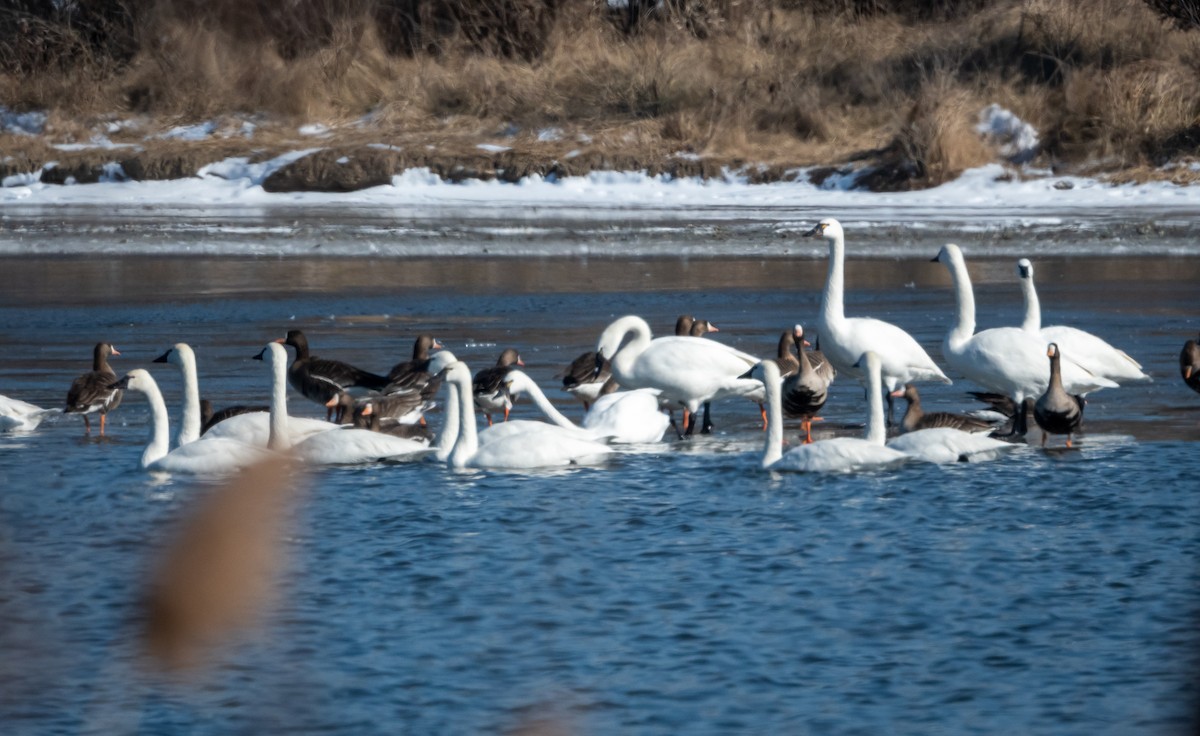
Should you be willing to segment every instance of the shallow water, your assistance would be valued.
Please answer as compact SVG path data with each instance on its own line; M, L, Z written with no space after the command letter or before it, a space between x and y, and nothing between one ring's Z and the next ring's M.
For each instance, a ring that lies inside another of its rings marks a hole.
M285 544L290 559L283 595L262 630L189 682L162 678L141 668L133 638L140 585L172 523L205 488L193 479L149 477L135 468L149 420L145 400L127 396L104 440L84 436L77 418L54 419L32 434L0 436L0 719L7 733L491 733L547 719L585 734L768 733L1185 733L1194 719L1200 595L1199 398L1178 380L1178 350L1200 327L1193 300L1200 258L1035 258L1045 324L1065 322L1099 333L1138 358L1156 381L1091 396L1085 434L1075 450L1022 447L996 463L942 467L913 465L888 473L830 477L764 474L756 468L762 440L753 404L723 401L714 408L717 435L624 453L602 468L553 473L453 473L433 464L331 469L313 475ZM181 384L173 369L149 361L182 339L198 351L202 392L220 406L264 397L269 377L251 355L291 327L304 328L316 351L380 371L407 357L417 332L431 332L475 369L491 362L504 346L518 346L532 375L570 415L579 417L551 378L616 316L637 312L663 331L684 311L713 320L722 341L766 357L790 324L814 320L825 264L807 258L262 259L21 257L4 259L6 287L0 298L0 393L54 407L72 378L87 367L93 342L110 339L122 352L114 368L151 367L174 413ZM936 359L952 299L934 242L902 257L849 262L847 313L880 316L908 328ZM971 260L981 327L1018 323L1021 304L1011 260ZM864 416L861 388L837 382L819 433L858 433ZM967 409L966 383L922 387L927 409ZM317 416L318 407L293 394L292 413Z

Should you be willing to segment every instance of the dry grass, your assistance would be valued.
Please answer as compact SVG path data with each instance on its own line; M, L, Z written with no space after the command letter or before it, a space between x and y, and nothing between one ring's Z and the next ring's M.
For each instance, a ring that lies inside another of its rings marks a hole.
M994 156L972 130L980 109L996 101L1039 127L1044 145L1039 164L1064 167L1138 168L1200 153L1200 35L1166 21L1140 0L1098 0L1084 8L1069 0L1003 0L999 2L876 0L675 2L632 16L581 0L505 0L495 3L302 0L285 5L257 0L125 0L130 15L100 14L128 42L100 44L51 19L38 20L45 42L21 41L0 13L0 103L15 109L49 109L56 132L86 140L77 122L138 113L166 125L230 115L260 115L282 127L318 121L336 125L366 119L375 140L431 143L448 152L510 128L522 131L506 143L551 165L587 135L586 156L608 160L632 159L647 168L682 150L725 162L760 163L781 171L791 166L877 159L890 171L883 186L934 185ZM560 128L568 144L527 144L521 137L549 127ZM336 143L361 146L357 128ZM49 55L56 63L30 63Z

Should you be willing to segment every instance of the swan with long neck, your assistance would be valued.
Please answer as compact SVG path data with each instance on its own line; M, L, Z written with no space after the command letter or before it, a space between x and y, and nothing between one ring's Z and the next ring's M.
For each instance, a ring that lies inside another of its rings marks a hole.
M631 389L646 388L659 389L663 400L673 406L681 407L694 414L702 403L729 396L748 396L762 390L762 381L744 377L759 361L756 357L714 341L692 336L676 336L653 339L649 325L640 317L629 315L614 321L602 333L597 344L597 360L610 359L614 378L621 386Z
M185 343L179 342L152 362L159 363L168 363L179 367L184 386L180 429L176 437L176 446L183 446L200 438L202 425L196 361L194 351Z
M829 246L828 268L817 324L822 352L836 370L861 380L864 371L855 367L863 353L875 352L881 362L881 378L888 392L889 410L891 406L890 394L905 383L917 381L937 381L948 384L952 382L910 334L893 324L873 318L847 318L844 313L844 270L845 246L843 229L837 220L827 217L805 235L823 237Z
M957 310L956 318L943 343L943 355L951 368L981 386L1009 397L1019 406L1026 397L1040 396L1050 383L1050 372L1045 359L1045 343L1041 338L1020 328L1002 326L975 333L975 304L970 279L961 250L957 245L947 244L933 261L942 263L949 271L956 297ZM1117 385L1109 379L1091 373L1077 364L1064 360L1062 367L1063 384L1071 394L1083 394L1103 388L1112 388Z
M261 448L228 439L215 439L189 443L170 451L170 432L167 408L159 387L148 371L136 368L116 383L116 387L139 392L145 395L150 405L152 418L149 441L141 456L140 467L149 470L194 474L224 474L236 471L248 465L265 459L269 454Z
M858 362L857 369L863 373L868 395L868 417L866 433L863 438L842 437L820 440L793 448L786 453L782 451L783 435L781 397L781 378L778 367L772 360L761 363L766 389L769 421L761 462L762 468L770 470L811 472L848 472L881 468L905 462L909 456L885 445L886 432L883 407L881 361L874 352L867 352Z
M1044 343L1055 342L1072 361L1095 375L1101 376L1119 384L1131 382L1149 382L1153 379L1142 370L1142 366L1125 352L1116 348L1097 336L1077 328L1065 325L1041 326L1041 315L1040 304L1034 283L1034 267L1028 259L1019 259L1017 267L1017 273L1023 290L1025 313L1021 329L1039 336Z
M604 460L613 450L605 444L577 437L557 426L533 423L523 431L508 434L492 441L481 442L475 421L472 396L472 378L469 368L461 361L450 365L445 372L446 390L457 395L458 411L458 436L447 460L452 468L531 469L593 463ZM502 429L506 425L498 425L483 434Z
M582 427L576 425L556 408L536 383L522 371L514 370L507 375L506 382L510 391L528 393L533 402L553 424L586 439L619 443L647 443L660 441L669 425L669 417L659 409L659 391L655 389L641 389L603 394L597 397L585 416ZM493 427L484 434L496 434L500 428ZM519 423L521 419L505 423L510 426Z

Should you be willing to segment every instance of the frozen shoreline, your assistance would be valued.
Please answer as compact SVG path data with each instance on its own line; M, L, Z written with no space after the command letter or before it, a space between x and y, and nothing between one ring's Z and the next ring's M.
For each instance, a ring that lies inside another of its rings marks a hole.
M951 240L969 243L974 255L1029 255L1200 256L1200 188L1161 183L1115 186L1083 178L1054 177L1021 181L999 181L1001 166L984 166L943 187L915 192L884 194L804 183L748 184L738 181L667 180L634 173L599 174L556 181L447 183L418 170L394 178L392 184L347 194L321 193L270 194L260 187L272 164L228 163L190 179L158 182L112 182L84 185L12 184L0 190L0 255L96 254L262 256L475 256L717 257L727 255L791 258L823 256L824 248L798 236L823 216L839 217L849 231L852 256L889 257L910 253L915 244Z

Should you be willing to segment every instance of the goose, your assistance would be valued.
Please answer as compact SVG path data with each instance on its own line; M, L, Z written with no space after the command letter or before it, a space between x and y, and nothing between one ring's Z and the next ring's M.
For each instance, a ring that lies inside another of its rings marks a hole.
M215 412L211 400L200 398L200 415L202 423L200 433L202 437L213 427L226 420L239 415L258 412L265 413L269 412L269 406L263 405L234 405Z
M1026 397L1038 396L1045 392L1050 380L1044 357L1045 345L1041 338L1021 328L1001 327L975 333L975 308L972 288L961 250L955 244L948 244L941 249L934 261L942 263L949 270L956 294L957 316L943 343L943 355L952 369L987 389L1009 397L1019 406ZM1069 393L1083 394L1103 388L1114 388L1117 384L1106 378L1094 375L1076 364L1068 362L1063 365L1062 380Z
M110 343L100 342L94 347L92 370L75 379L68 390L64 412L82 414L85 422L85 432L90 434L90 425L89 414L98 412L100 416L100 435L104 436L107 413L117 408L121 403L122 391L111 386L118 380L116 374L108 364L108 357L122 354Z
M1200 344L1195 340L1187 340L1180 354L1180 373L1186 385L1200 394Z
M342 361L319 358L310 354L309 343L301 330L290 330L285 337L275 342L292 346L296 351L296 356L287 372L287 379L291 386L307 398L323 405L341 391L352 389L382 390L390 383L387 378L358 368ZM331 410L327 410L327 420L332 415Z
M234 440L258 447L271 447L271 411L269 405L266 412L251 412L230 417L218 424L214 424L201 438L202 441L221 438ZM320 419L310 419L306 417L290 417L285 428L287 432L287 445L291 446L315 434L337 429L339 425ZM276 376L279 380L271 385L271 396L270 403L274 404L280 396L287 406L287 372L286 367L281 375ZM255 360L266 360L269 351L265 348L254 357Z
M1095 335L1076 328L1064 325L1041 327L1041 315L1040 304L1033 280L1034 269L1030 260L1022 258L1018 261L1017 272L1023 291L1025 311L1022 327L1025 331L1038 335L1044 342L1055 342L1076 363L1096 375L1104 377L1118 384L1133 382L1146 382L1154 380L1142 370L1142 366L1130 356Z
M508 373L516 366L524 367L524 363L516 349L507 347L501 354L494 366L481 370L475 374L473 381L473 401L485 415L489 426L493 425L492 414L502 411L507 422L512 406L513 399L517 397L504 389L504 380Z
M394 365L387 374L390 386L405 387L411 387L416 382L427 381L429 365L431 358L429 351L435 349L440 349L444 346L429 334L420 334L415 341L411 359Z
M649 326L641 317L630 315L617 319L602 332L597 345L597 360L610 359L614 377L619 384L630 389L655 388L661 391L660 399L694 414L702 403L728 396L747 396L762 390L762 382L744 375L760 362L753 356L717 342L691 336L652 338ZM627 335L632 338L621 346Z
M477 433L472 398L472 376L466 364L457 361L446 368L444 384L451 394L457 394L458 412L457 439L448 457L449 465L453 468L531 469L601 462L614 451L606 444L577 437L559 427L537 423L538 427L512 434L484 443L480 441L481 435L504 429L510 431L507 424Z
M675 336L703 337L707 334L720 331L718 327L705 319L697 319L688 313L677 318L674 330ZM703 404L703 411L701 427L701 434L710 434L714 426L711 417L711 402L706 400ZM695 416L684 409L685 434L691 436L694 431ZM750 397L757 402L762 410L762 396ZM763 410L763 420L765 429L766 416ZM671 421L670 415L667 422Z
M368 400L362 404L351 408L352 420L351 426L358 429L362 429L391 435L397 437L429 443L432 439L432 435L428 429L416 424L408 424L400 423L394 420L386 421L375 412L372 400Z
M911 335L893 324L872 318L847 318L844 314L844 232L838 220L828 218L820 221L806 236L821 236L829 245L828 271L820 306L817 328L823 345L823 353L835 369L860 380L862 372L854 367L862 354L868 351L874 351L882 362L881 375L888 393L888 420L890 424L893 403L891 393L905 383L925 380L952 383Z
M817 414L827 401L828 389L836 373L820 352L803 350L809 343L803 338L804 330L802 325L796 324L790 333L785 333L795 344L799 353L796 372L784 377L781 389L781 402L783 415L792 418L800 418L805 435L804 444L812 444L811 426ZM784 375L781 365L780 374Z
M611 377L611 364L606 359L597 367L596 352L588 350L582 353L573 360L571 364L553 377L562 380L563 390L569 393L584 406L585 413L593 403L601 394L601 390Z
M291 420L287 413L285 380L288 372L286 351L279 342L271 342L263 349L273 374L269 419L270 423L268 445L271 450L289 451L303 462L315 465L332 465L357 464L387 460L394 461L415 460L433 451L427 443L351 427L338 427L311 435L293 444L289 425Z
M172 364L180 368L184 387L180 429L176 436L175 447L182 446L199 439L202 434L202 408L199 396L196 362L194 352L186 343L179 342L151 362Z
M1071 434L1079 431L1082 423L1084 403L1083 397L1072 395L1064 389L1061 372L1061 356L1058 344L1052 343L1048 347L1046 353L1050 363L1050 378L1048 387L1034 404L1033 411L1035 421L1042 430L1042 446L1045 446L1048 433L1067 434L1066 447L1072 447Z
M905 433L934 428L950 428L971 433L991 431L994 427L993 423L971 416L946 412L925 412L922 407L919 392L915 385L909 383L901 390L895 392L895 396L904 398L907 404L907 408L901 422L901 431Z
M792 448L786 453L782 452L783 433L780 389L781 379L777 365L771 360L762 363L769 415L768 430L761 461L762 468L775 471L826 472L849 472L887 467L906 462L910 456L885 445L886 431L883 414L881 361L872 351L863 356L857 369L865 372L864 379L868 394L869 413L865 438L840 437L822 440Z
M343 423L351 420L355 413L368 403L372 404L372 414L378 420L387 419L392 423L408 425L416 425L424 423L424 413L435 406L434 402L426 400L420 392L413 390L381 396L369 396L356 398L347 392L340 393L326 403L326 407L334 409L334 423Z
M5 432L11 431L22 432L35 430L47 416L60 412L56 409L45 409L24 401L6 396L0 394L0 431Z
M145 395L151 407L152 417L149 442L140 457L140 466L146 470L199 475L220 475L234 472L246 466L263 460L271 454L263 449L230 439L209 439L189 443L169 451L169 421L165 402L156 382L149 372L143 369L133 369L114 385L119 389L136 391Z

